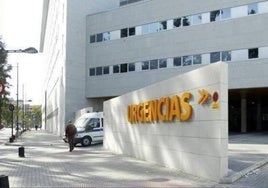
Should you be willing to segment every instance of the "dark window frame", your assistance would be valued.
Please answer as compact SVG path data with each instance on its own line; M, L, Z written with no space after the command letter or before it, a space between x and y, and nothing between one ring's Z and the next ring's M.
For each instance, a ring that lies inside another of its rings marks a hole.
M125 38L128 37L128 28L124 28L120 30L120 36L121 38Z
M95 76L96 74L96 69L94 68L90 68L89 71L89 76Z
M127 73L128 71L128 64L126 63L122 64L120 64L120 73Z
M118 74L116 73L120 73L120 66L118 65L113 65L113 73Z
M250 48L252 49L248 49L248 59L254 59L259 58L259 49L257 48Z

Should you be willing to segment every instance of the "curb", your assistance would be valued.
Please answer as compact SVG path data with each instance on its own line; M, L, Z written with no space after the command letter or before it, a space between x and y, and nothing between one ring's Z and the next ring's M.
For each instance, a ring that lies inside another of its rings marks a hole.
M235 173L229 177L225 177L220 180L220 183L223 184L231 184L233 183L242 177L250 172L255 170L256 169L261 167L268 163L268 158L267 158L263 160L259 162L258 162L251 166L239 172Z
M13 143L7 142L3 145L10 146L23 146L23 144L21 143Z

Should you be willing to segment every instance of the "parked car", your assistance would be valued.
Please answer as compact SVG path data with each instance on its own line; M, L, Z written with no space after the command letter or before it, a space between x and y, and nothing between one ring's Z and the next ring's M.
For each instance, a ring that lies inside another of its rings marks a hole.
M77 119L74 123L77 129L77 133L75 137L75 145L79 143L81 143L82 146L90 146L92 142L103 142L103 112L91 112L93 113L88 113L84 114ZM65 135L62 139L66 142L68 142L68 140Z

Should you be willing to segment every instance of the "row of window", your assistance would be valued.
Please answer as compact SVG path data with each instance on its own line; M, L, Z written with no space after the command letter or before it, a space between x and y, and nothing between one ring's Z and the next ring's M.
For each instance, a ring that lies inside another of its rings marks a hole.
M120 0L120 6L128 5L129 4L141 1L143 0Z
M89 76L95 76L106 75L112 73L114 74L119 73L124 73L136 71L151 70L166 68L176 67L181 66L188 66L201 64L205 64L206 62L213 63L220 61L229 62L227 61L232 61L232 54L235 56L240 56L241 54L240 50L236 50L238 51L230 51L212 52L209 54L205 54L191 55L169 58L157 59L142 61L144 62L129 63L125 63L116 65L90 68L89 71ZM259 58L259 48L254 48L250 49L247 49L247 59L250 59ZM268 50L268 47L266 47L264 52L262 52L267 54Z
M230 8L220 9L209 12L192 15L180 17L174 19L157 22L147 24L134 27L125 28L115 31L106 32L92 35L90 37L90 43L100 42L109 40L113 40L127 37L137 35L141 35L145 34L158 32L164 30L172 29L174 28L183 27L200 24L207 23L224 20L234 18L243 17L249 15L261 13L268 13L268 1L264 1L266 2L261 2L242 6Z

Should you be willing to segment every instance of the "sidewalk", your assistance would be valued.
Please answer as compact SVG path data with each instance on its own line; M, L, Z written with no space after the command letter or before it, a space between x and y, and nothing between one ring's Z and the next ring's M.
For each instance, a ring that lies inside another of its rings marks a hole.
M242 183L238 182L231 184L219 184L183 173L179 171L166 168L147 162L121 155L116 155L102 148L102 144L94 145L87 147L76 147L73 152L68 152L68 145L63 142L59 137L43 131L32 131L25 132L16 142L0 147L0 174L8 175L10 187L99 187L109 188L138 187L216 187L222 188L225 187L251 187L256 184L256 187L262 187L262 183L258 181L257 175L263 175L261 171L248 178L243 178ZM248 137L234 137L230 136L230 147L229 168L232 169L230 174L233 175L250 166L256 162L267 158L267 145L262 144L264 140L258 144L260 146L252 148L249 143L242 147L237 145L243 140L248 139ZM18 147L24 144L25 152L25 158L18 157ZM261 152L255 157L251 157L251 153L256 151ZM268 180L268 166L264 174ZM240 152L244 149L244 152Z
M69 152L68 146L58 137L43 131L28 131L16 142L7 145L4 150L5 154L0 156L0 174L4 174L9 176L9 181L10 187L99 187L108 187L112 188L129 187L211 187L214 183L184 174L178 171L168 169L146 162L120 155L116 155L103 149L101 144L88 147L75 147L74 152ZM25 158L18 157L18 147L23 144L25 148Z

